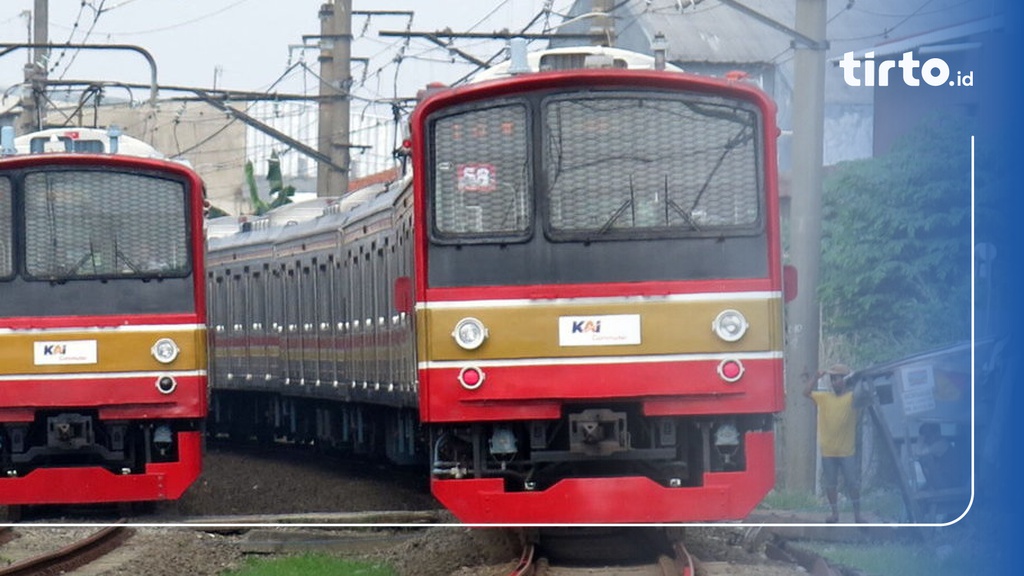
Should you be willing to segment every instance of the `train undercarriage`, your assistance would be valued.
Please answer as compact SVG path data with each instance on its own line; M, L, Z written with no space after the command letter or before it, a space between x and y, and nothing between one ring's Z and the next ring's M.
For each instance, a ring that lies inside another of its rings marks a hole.
M693 417L644 417L638 405L615 404L595 406L580 405L565 409L561 419L434 427L431 434L432 474L434 479L502 478L507 492L546 490L565 478L609 478L629 476L645 477L664 487L676 488L701 486L704 472L738 472L746 469L745 433L771 431L771 415L748 415Z
M625 521L630 522L672 522L742 518L771 487L773 476L773 415L767 414L644 417L640 403L567 404L558 420L540 420L420 425L415 409L221 390L213 398L209 432L239 440L311 444L320 449L387 459L399 464L429 466L435 495L463 521L485 523L509 517L509 510L524 509L523 518L531 522ZM608 513L591 510L567 511L565 499L589 503L619 500L618 494L649 502L635 514L619 511L620 503L610 505ZM605 496L594 499L573 497L581 491ZM514 499L528 499L524 505Z
M179 432L199 431L200 422L185 420L121 420L111 421L101 420L95 411L40 411L32 422L7 423L0 426L0 474L7 478L23 477L41 468L97 466L117 475L127 475L143 473L147 464L176 462L179 458Z

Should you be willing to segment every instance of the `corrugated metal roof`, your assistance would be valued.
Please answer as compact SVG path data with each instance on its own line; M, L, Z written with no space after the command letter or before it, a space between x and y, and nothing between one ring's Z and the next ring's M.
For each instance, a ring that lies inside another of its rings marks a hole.
M646 37L648 43L658 31L665 34L669 47L669 60L674 62L733 63L772 62L789 54L792 40L788 35L738 11L718 0L699 0L695 4L690 0L635 0L622 5L615 13L616 31L621 47L640 50L639 37ZM826 36L830 44L829 56L840 55L846 51L859 50L990 16L994 10L992 4L965 0L828 0ZM739 0L743 5L788 27L795 28L796 0ZM583 21L560 28L560 32L586 32L593 23ZM591 0L581 0L573 7L572 14L585 14L591 10Z

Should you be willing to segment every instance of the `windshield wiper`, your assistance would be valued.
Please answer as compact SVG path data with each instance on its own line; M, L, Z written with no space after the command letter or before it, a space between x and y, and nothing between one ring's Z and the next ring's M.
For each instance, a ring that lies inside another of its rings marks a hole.
M749 130L750 126L743 125L737 135L725 143L722 152L717 161L705 180L690 209L691 213L697 207L703 195L709 187L717 172L723 164L725 159L730 153L751 140L754 136L753 131Z
M633 184L633 178L631 173L629 180L630 197L614 212L606 223L602 227L598 229L598 234L602 235L608 232L617 220L624 214L627 209L632 208L632 222L634 226L636 217L635 210L635 192Z
M692 230L700 232L700 228L692 217L692 213L683 209L674 201L670 198L668 182L668 173L664 178L664 213L665 227L670 226L670 215L669 208L672 208L683 219L685 224Z
M142 268L136 264L130 259L127 256L124 252L120 250L118 238L119 238L119 234L115 233L113 238L115 258L115 270L117 267L116 263L118 259L124 262L127 267L131 270L133 274L139 274L142 272Z
M87 261L91 260L92 262L93 273L96 274L95 250L93 242L90 238L89 247L89 252L85 253L68 271L68 276L77 276L80 269L85 265Z

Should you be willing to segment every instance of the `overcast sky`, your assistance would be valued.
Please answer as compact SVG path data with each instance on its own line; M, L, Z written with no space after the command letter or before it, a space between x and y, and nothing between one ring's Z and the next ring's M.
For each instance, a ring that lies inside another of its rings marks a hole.
M49 42L132 44L150 51L156 62L160 85L213 86L237 90L295 92L316 92L316 80L300 63L317 70L317 51L298 49L304 35L320 34L318 14L321 0L49 0ZM424 39L410 41L399 64L395 62L404 40L377 35L379 30L403 30L411 25L403 16L371 17L356 16L353 23L353 56L371 58L365 72L359 63L353 67L357 97L393 97L397 69L400 96L411 96L417 87L431 80L452 82L474 68ZM457 31L493 32L505 28L517 30L525 26L547 3L542 0L353 0L353 10L414 10L411 30L432 31L449 27ZM148 84L151 70L142 56L129 52L61 50L51 55L51 79L77 80L94 79ZM32 11L34 0L3 0L0 4L0 38L4 42L28 42L28 21L24 13ZM0 57L0 88L21 83L28 52L21 49ZM461 40L457 46L486 60L502 46L493 42ZM553 0L554 11L566 11L572 0ZM542 31L543 19L530 31ZM135 94L135 98L145 99L149 94Z

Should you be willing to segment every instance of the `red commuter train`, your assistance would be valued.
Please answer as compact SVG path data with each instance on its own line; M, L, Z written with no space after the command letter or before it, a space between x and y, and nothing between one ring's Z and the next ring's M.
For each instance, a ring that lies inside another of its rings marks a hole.
M113 131L77 128L48 130L6 140L0 164L0 506L153 501L178 498L197 478L201 468L202 429L208 406L204 252L204 189L198 174L184 165L163 159L148 145Z
M411 115L411 175L347 195L290 206L210 240L209 285L214 367L213 426L242 435L283 436L364 451L379 451L399 461L426 460L434 496L463 522L477 524L666 523L742 519L774 485L774 415L783 408L783 298L773 102L751 84L654 69L650 59L607 49L598 55L611 67L579 69L586 56L565 51L541 55L540 72L501 75L427 95Z

